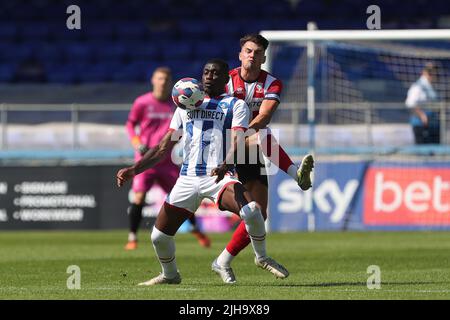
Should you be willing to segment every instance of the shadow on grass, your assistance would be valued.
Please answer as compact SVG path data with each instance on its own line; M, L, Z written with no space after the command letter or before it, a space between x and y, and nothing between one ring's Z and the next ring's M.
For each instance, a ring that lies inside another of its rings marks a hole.
M353 286L358 287L362 286L366 288L367 284L366 282L359 281L357 282L335 282L313 283L295 283L277 284L269 283L247 284L238 284L238 286L243 287L336 287ZM387 286L410 285L419 285L440 284L448 284L448 282L442 281L426 281L416 282L413 281L409 282L381 282L381 286ZM223 283L218 285L212 285L215 286L223 286Z

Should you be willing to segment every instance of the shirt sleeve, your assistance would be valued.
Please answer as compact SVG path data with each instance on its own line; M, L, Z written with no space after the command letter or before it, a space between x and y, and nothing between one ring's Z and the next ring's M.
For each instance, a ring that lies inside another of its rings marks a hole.
M414 108L418 106L419 104L425 100L424 94L418 85L412 85L408 91L407 96L405 103L408 108Z
M283 87L282 83L279 79L275 79L268 87L265 93L264 99L271 100L275 100L279 102L280 102L280 99Z
M231 124L232 129L244 129L244 130L248 129L249 123L250 114L250 110L248 106L245 102L244 100L238 99L235 104L233 108L233 112L232 125Z
M169 129L170 130L174 131L182 129L183 125L182 117L181 114L181 110L180 108L176 108L176 111L175 111L170 124Z
M131 140L136 134L135 127L138 125L141 120L142 116L143 105L138 102L138 100L135 100L131 109L129 113L128 118L126 123L126 127L128 134Z

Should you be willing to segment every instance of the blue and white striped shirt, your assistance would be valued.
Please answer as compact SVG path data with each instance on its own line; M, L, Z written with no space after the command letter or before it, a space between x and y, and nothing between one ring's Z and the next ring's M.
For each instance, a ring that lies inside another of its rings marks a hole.
M245 101L224 94L215 98L205 98L202 104L197 108L193 110L177 108L172 119L170 126L171 130L183 130L183 163L181 169L180 175L193 176L200 176L209 175L213 169L223 162L230 144L230 137L229 130L238 128L246 130L249 124L250 111Z

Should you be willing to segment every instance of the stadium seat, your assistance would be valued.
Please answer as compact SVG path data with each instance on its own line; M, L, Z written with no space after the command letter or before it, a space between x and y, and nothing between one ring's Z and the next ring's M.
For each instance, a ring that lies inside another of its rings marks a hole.
M13 64L18 63L24 60L32 58L33 54L33 48L26 44L20 44L2 43L0 46L0 61L11 63Z
M72 67L64 65L59 65L61 66L57 66L50 70L47 70L47 81L51 83L71 84L75 83L78 79L77 78L77 73Z
M112 63L113 64L105 63L92 64L89 68L88 68L78 73L78 79L83 83L98 83L107 82L112 79L112 72L121 66L120 64Z
M37 42L32 46L33 50L33 57L44 63L49 61L59 63L64 60L64 50L63 46L56 44L52 42Z
M82 32L84 33L84 37L88 40L103 41L114 41L114 29L115 23L112 21L108 21L104 23L94 22L88 21L82 28Z
M122 21L118 21L115 26L115 33L119 41L145 41L150 31L148 27L143 24L134 22Z
M94 59L94 55L90 46L87 46L86 43L73 43L66 46L64 46L64 51L66 60L69 61L93 61Z
M26 41L33 40L39 40L44 41L49 39L50 32L50 28L48 24L42 23L32 23L34 24L25 25L20 28L19 34L22 39L26 39Z
M9 23L1 23L0 26L0 43L9 42L15 41L17 39L18 35L18 29L16 26Z
M213 31L208 28L206 28L204 23L200 20L192 20L188 19L190 20L179 20L178 23L178 30L179 38L187 38L195 40L196 39L205 39L209 37L210 36L210 32L212 32Z
M169 42L165 42L161 43L161 48L164 60L167 61L182 59L187 59L191 58L192 52L192 47L191 43L187 42L179 41L176 42L170 41Z
M132 62L134 61L145 60L149 61L160 60L162 56L160 55L162 54L160 48L153 42L145 42L139 41L141 42L124 42L123 44L126 49L126 55L128 60Z
M214 42L204 41L199 41L201 42L196 42L194 46L194 51L193 51L195 59L202 60L206 60L214 57L218 58L222 58L226 57L226 52L223 45Z
M7 64L5 65L0 65L0 83L4 83L11 82L13 79L15 74L16 66L11 64Z
M234 23L230 23L230 20L214 19L212 20L207 20L205 24L208 29L212 31L215 37L220 37L220 38L224 37L231 38L235 37L239 37L240 33L240 28L239 24Z
M91 41L90 46L93 52L94 60L100 63L112 61L117 62L124 62L126 54L126 49L121 43L115 42L104 42L92 43Z

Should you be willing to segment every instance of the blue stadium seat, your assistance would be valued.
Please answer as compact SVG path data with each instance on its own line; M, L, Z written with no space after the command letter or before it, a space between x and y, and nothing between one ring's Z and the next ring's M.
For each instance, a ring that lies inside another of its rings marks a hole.
M64 46L65 57L67 61L93 61L94 56L91 47L90 47L84 43L73 43L66 46Z
M23 3L17 2L14 6L9 9L9 19L12 21L28 21L37 19L40 16L42 16L42 12L40 12L33 7L26 3Z
M64 59L64 50L63 46L56 44L53 42L37 42L33 44L30 43L29 46L32 47L33 52L33 56L37 59L42 62L46 62L50 61L52 62L61 63Z
M98 62L112 61L119 62L124 62L126 53L126 49L121 43L113 42L98 42L96 43L91 43L90 46L93 51L94 59Z
M38 23L31 23L21 27L19 33L20 37L22 38L25 43L25 41L34 40L39 40L44 41L49 39L50 32L50 28L48 24Z
M47 78L48 82L52 83L71 84L75 83L78 79L77 78L77 72L72 67L64 65L62 65L58 67L54 67L51 71L47 69Z
M138 40L145 41L150 32L149 28L142 23L123 21L118 21L115 25L115 32L119 41L130 41Z
M149 61L156 60L161 60L161 51L159 47L153 42L145 42L124 42L123 44L126 50L126 55L130 61L141 60L145 60Z
M32 58L33 54L33 48L28 45L24 44L20 44L2 43L0 46L0 61L8 63L17 63L22 61L28 59Z
M295 19L288 19L272 20L272 22L270 28L274 30L305 30L307 25L307 19L297 18Z
M84 36L87 40L104 41L113 41L115 36L114 31L114 21L109 21L102 23L89 21L82 26L82 32Z
M260 4L261 10L261 16L267 19L272 19L276 18L287 19L291 17L294 13L294 11L291 6L287 1L268 1L270 2L265 2Z
M14 77L15 74L16 66L12 64L1 65L0 63L0 83L7 83L12 81Z
M194 57L199 60L206 60L212 58L222 58L226 57L226 52L222 43L218 42L214 42L200 41L201 42L196 42L194 46ZM238 41L237 39L236 42Z
M78 79L83 83L96 83L107 82L111 80L113 71L120 68L121 64L111 63L113 64L105 63L99 63L92 65L86 69L81 71L78 76Z
M18 36L18 28L14 24L8 23L0 23L0 41L1 43L15 41Z
M179 19L188 18L186 17L193 18L199 18L201 14L202 9L201 9L197 7L191 2L183 4L178 4L171 6L170 10L166 13L172 18Z
M53 40L59 44L64 44L66 45L74 42L78 42L82 41L85 37L85 35L83 29L79 30L75 29L74 30L70 30L64 27L63 28L54 26L56 27L52 27L50 32L50 36Z
M173 60L166 62L167 66L171 68L173 75L174 82L178 80L185 77L192 77L196 78L200 80L202 72L203 63L197 62L193 62L193 60Z
M253 19L241 19L238 21L242 35L252 33L258 33L262 30L270 30L274 28L271 21L270 20L251 18Z
M161 50L165 61L168 61L180 59L187 59L191 58L192 52L192 46L190 42L184 42L180 41L174 42L175 41L171 41L167 42L162 42L161 45Z
M211 32L215 31L208 28L207 28L202 20L192 20L188 19L190 20L180 20L178 21L179 37L183 38L198 39L205 39L209 37Z
M133 61L122 69L118 70L117 74L118 73L128 73L130 77L132 75L136 77L137 81L149 81L152 74L155 69L160 66L164 66L164 63L157 62L149 60L142 60L140 61ZM124 75L115 75L114 78L115 79Z
M215 19L211 20L207 20L205 24L208 29L212 31L214 38L220 41L220 38L224 36L229 38L238 37L239 37L241 31L240 26L238 23L234 23L229 20L218 19Z

